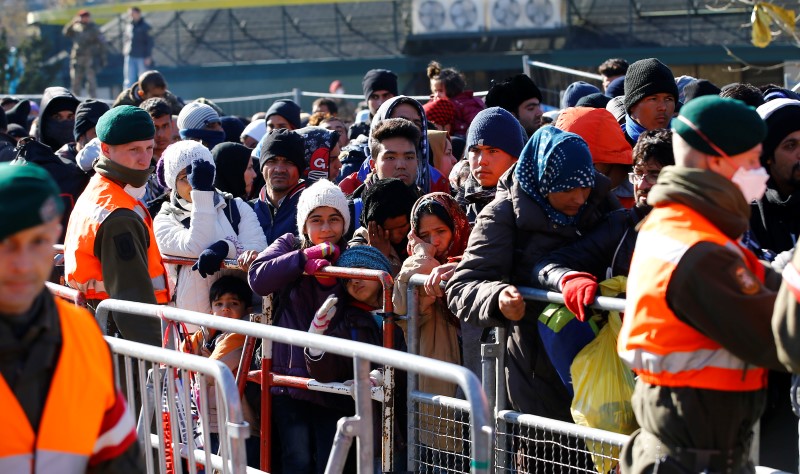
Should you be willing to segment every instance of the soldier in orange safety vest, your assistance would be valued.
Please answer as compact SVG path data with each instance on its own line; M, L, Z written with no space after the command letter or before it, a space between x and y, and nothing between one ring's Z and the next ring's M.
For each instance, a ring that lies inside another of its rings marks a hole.
M93 166L96 172L75 205L69 221L65 239L65 276L68 285L85 293L92 306L103 299L112 298L151 304L164 304L170 300L167 275L153 232L151 218L145 205L141 200L146 190L147 181L155 169L151 165L154 143L155 129L150 115L141 108L130 106L118 106L105 113L96 124L96 132L101 145L101 154ZM124 338L153 345L161 345L159 320L148 318L116 317L110 318ZM112 325L108 333L116 332Z
M623 449L621 463L624 474L657 472L661 474L695 472L726 473L754 473L749 457L754 427L765 407L767 370L780 368L770 322L778 281L777 275L737 241L749 226L749 202L762 196L766 188L767 174L758 160L767 128L754 109L737 100L706 96L689 101L672 122L676 166L663 169L647 200L654 208L640 228L628 279L626 312L618 343L618 353L638 376L632 404L640 428Z
M0 312L0 425L3 431L0 443L0 473L62 473L75 474L89 472L144 473L140 447L136 441L135 422L121 393L115 386L111 353L90 313L54 297L44 286L52 270L53 248L61 233L60 219L63 209L59 188L47 172L35 164L1 164L0 169Z

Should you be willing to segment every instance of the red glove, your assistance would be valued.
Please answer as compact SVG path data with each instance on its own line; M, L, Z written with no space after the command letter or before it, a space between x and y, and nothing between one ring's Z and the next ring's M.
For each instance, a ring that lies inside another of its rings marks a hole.
M581 322L585 321L587 313L586 308L594 301L598 286L595 277L589 273L579 272L565 275L562 279L562 291L565 305Z
M303 250L304 254L309 261L315 259L326 259L332 263L338 259L340 252L337 246L327 242L322 243Z

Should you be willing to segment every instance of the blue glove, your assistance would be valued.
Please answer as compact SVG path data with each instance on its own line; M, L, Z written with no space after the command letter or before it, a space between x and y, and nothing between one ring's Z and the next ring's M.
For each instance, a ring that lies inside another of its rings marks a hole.
M192 162L187 169L187 179L193 190L202 191L213 191L214 189L213 185L215 172L215 168L213 164L201 159L197 159L192 161Z
M228 252L229 247L227 242L221 239L210 246L200 254L196 263L191 267L193 271L198 271L203 278L213 274L220 270L223 262Z

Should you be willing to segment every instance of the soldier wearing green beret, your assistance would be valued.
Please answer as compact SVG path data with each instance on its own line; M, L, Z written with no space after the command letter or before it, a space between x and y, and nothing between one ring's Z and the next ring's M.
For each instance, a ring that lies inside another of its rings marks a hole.
M631 404L640 428L623 449L621 464L625 474L651 473L716 472L741 473L755 472L749 457L754 426L765 408L767 369L781 369L770 324L779 279L767 264L761 262L738 241L749 225L749 203L763 195L768 177L759 160L766 126L754 109L737 100L708 96L691 100L673 122L673 147L676 165L662 170L647 199L654 207L640 228L628 279L626 312L618 343L618 353L638 376Z
M111 298L154 304L166 304L170 299L167 276L153 232L152 221L145 205L141 200L145 192L148 179L154 171L152 163L155 129L150 115L141 108L130 106L118 106L105 113L97 122L96 131L101 147L101 155L94 164L95 174L76 203L68 224L65 240L65 277L70 286L84 292L93 307L102 299ZM118 317L112 314L109 331L118 330L124 338L156 345L161 343L159 321L149 318Z
M135 432L135 422L123 396L115 387L111 354L91 314L87 311L52 295L44 285L52 270L55 243L61 234L61 217L64 207L58 186L46 170L34 164L0 164L0 310L0 399L3 440L0 450L0 472L86 472L90 465L93 472L135 473L144 471Z

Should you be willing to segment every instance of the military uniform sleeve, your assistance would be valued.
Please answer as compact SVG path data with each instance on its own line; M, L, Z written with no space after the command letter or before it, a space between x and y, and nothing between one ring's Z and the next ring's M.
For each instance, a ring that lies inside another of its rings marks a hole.
M148 269L147 249L149 244L149 236L143 220L134 212L126 209L119 209L110 214L99 228L95 242L95 255L101 262L103 281L107 292L111 298L153 304L157 303Z
M795 252L793 259L783 270L783 280L775 303L772 320L772 328L777 347L778 357L786 369L796 373L800 372L800 323L797 318L800 313L800 262L800 252Z
M782 370L783 366L779 362L771 327L771 317L776 294L763 286L738 255L718 245L707 242L702 242L687 250L674 272L666 293L667 303L679 319L715 341L745 362L764 368Z

